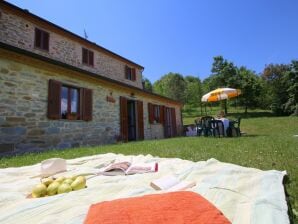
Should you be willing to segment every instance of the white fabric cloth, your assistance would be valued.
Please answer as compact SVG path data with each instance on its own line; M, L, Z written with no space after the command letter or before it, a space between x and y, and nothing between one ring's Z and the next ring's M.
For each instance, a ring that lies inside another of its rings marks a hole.
M66 223L71 224L84 222L90 204L115 199L163 192L154 190L149 184L151 181L167 175L174 175L181 180L190 181L195 181L197 185L190 190L198 193L214 204L233 224L288 224L287 206L282 181L286 172L276 171L277 170L263 171L252 168L247 168L227 163L223 163L213 159L196 162L174 158L157 158L150 155L128 156L110 153L80 158L67 161L68 172L56 174L57 177L96 171L94 167L101 167L117 161L127 161L135 163L159 162L159 171L155 173L139 174L127 176L97 176L87 179L87 188L85 189L64 194L34 199L26 199L26 195L31 191L32 187L39 183L39 178L30 178L40 172L40 163L35 165L16 168L0 169L0 223L10 224L21 223L56 223Z

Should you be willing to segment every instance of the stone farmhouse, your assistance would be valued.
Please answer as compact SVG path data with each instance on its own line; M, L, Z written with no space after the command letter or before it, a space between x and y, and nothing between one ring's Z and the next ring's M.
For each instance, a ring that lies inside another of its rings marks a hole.
M144 67L58 26L25 10L4 1L0 1L0 155L37 151L54 148L68 148L89 145L97 145L138 140L167 138L180 135L182 130L181 103L174 100L143 90L142 75Z

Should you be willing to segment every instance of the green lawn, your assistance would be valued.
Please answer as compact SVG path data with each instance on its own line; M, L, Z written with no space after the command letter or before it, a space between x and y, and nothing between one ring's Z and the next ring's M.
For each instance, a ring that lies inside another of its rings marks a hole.
M185 137L181 137L172 139L156 140L111 145L105 146L80 148L64 150L56 150L35 154L29 154L17 157L5 158L0 159L0 167L7 167L28 165L36 163L48 158L55 157L60 157L68 159L94 154L111 152L127 154L150 154L161 157L177 157L194 161L206 160L210 158L215 158L220 161L227 162L249 167L253 167L265 170L275 169L278 170L286 170L288 174L288 179L285 183L286 189L289 196L291 211L298 212L298 137L293 136L298 134L298 117L263 117L247 116L247 118L242 119L241 130L248 133L241 138ZM297 217L292 220L298 222Z

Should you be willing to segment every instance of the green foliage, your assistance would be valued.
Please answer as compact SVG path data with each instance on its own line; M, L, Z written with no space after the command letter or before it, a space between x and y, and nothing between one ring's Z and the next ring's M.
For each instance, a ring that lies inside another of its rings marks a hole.
M271 100L271 108L273 112L277 115L287 115L292 113L284 108L289 108L289 106L286 107L289 97L288 89L289 90L291 84L289 82L289 73L291 69L289 65L281 64L270 64L265 67L265 68L263 72L262 77L266 82L268 85L269 95L270 93L272 97Z
M192 106L192 107L196 107L200 105L201 105L202 90L202 86L201 81L199 78L191 76L187 76L184 78L186 82L185 97L185 103Z
M151 82L146 78L143 78L142 82L144 83L144 89L150 92L154 91L153 90L153 87Z
M288 90L287 88L288 98L287 102L284 105L284 110L289 113L293 115L298 116L298 61L292 61L290 68L291 70L286 74L285 79L286 79L285 82L287 82Z
M182 75L177 73L167 73L169 74L163 76L160 80L156 81L153 85L153 90L154 92L159 94L181 102L185 102L185 95L186 83Z

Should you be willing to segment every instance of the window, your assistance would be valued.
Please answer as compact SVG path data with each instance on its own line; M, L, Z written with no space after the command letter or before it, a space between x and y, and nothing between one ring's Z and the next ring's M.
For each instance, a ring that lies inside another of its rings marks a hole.
M125 66L125 78L129 80L134 81L136 80L136 69L128 66Z
M61 83L61 82L54 80L49 81L48 106L48 119L58 119L79 120L83 120L88 121L92 120L92 90L84 88L80 88L67 85Z
M149 122L150 124L157 123L163 123L163 116L164 106L157 105L149 103L148 102L148 106Z
M160 106L158 105L154 105L154 120L157 122L155 123L160 123Z
M44 50L49 51L49 33L45 31L41 30L37 28L35 28L35 45L33 45L37 48Z
M89 50L85 48L82 48L82 63L89 66L94 66L94 55L93 51Z
M68 119L77 120L79 117L79 89L67 86L62 86L61 97L61 118L64 119Z

